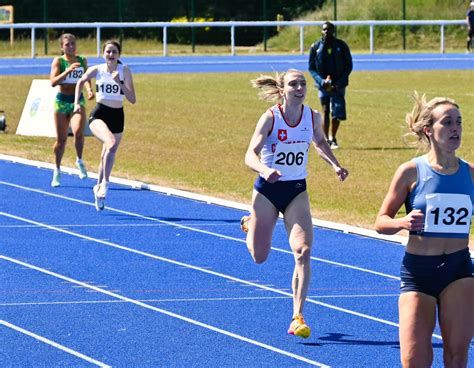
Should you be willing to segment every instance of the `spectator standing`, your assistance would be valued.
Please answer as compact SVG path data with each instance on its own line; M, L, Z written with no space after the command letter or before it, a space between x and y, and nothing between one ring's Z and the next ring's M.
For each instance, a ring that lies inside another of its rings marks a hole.
M349 76L353 67L351 52L347 44L334 36L335 28L331 22L327 21L322 25L322 38L311 46L309 58L309 71L315 81L323 112L323 129L329 144L332 149L338 149L338 145L336 137L341 120L346 120L346 109L345 92L349 82Z

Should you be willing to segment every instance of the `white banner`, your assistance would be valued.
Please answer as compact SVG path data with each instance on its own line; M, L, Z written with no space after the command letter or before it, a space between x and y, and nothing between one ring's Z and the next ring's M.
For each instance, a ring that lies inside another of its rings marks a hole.
M50 80L42 80L34 79L31 84L30 89L21 116L16 133L18 135L37 136L56 137L56 131L54 121L54 103L55 97L58 91L57 87L51 87ZM88 136L92 135L87 123L86 123L84 135ZM69 127L69 135L73 134Z

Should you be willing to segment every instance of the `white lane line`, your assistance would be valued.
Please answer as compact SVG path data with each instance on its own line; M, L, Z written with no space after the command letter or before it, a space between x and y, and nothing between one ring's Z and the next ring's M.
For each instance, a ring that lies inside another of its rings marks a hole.
M130 180L116 177L110 177L111 182L128 187L133 189L137 189L160 193L164 195L170 195L191 200L224 207L250 212L250 205L200 194L190 192L173 188L149 184L139 181ZM312 222L315 227L339 231L349 234L354 234L361 235L368 238L374 238L380 240L384 240L404 246L408 238L406 236L390 235L381 235L372 230L344 224L312 218ZM44 162L25 159L20 157L5 155L0 153L0 160L26 165L32 167L54 170L54 164ZM78 175L78 169L65 167L61 169L69 174ZM89 176L92 178L99 178L96 173L91 172Z
M162 303L199 302L222 301L267 301L278 300L293 299L289 296L274 296L272 297L226 297L204 298L172 298L150 299L137 299L138 301L146 303ZM120 300L78 300L76 301L66 301L30 302L22 302L0 303L0 306L12 307L17 306L30 306L53 305L79 305L96 304L119 303L124 303ZM352 295L348 294L346 295L320 295L310 296L310 298L332 299L343 298L366 298L371 299L375 297L380 298L398 298L400 294L385 294L373 295L369 294L363 295ZM108 290L114 292L118 292L118 290Z
M222 334L247 343L263 348L312 365L320 367L329 367L322 363L312 360L306 358L258 341L213 326L175 313L126 297L82 282L71 278L15 259L1 255L0 254L0 259L26 267L37 271L66 281L95 291L132 304L169 316L206 329Z
M96 365L100 367L110 367L110 366L83 354L69 348L56 342L51 340L32 332L25 329L3 320L0 320L0 324L6 327L31 337L42 342L52 346L58 349L68 353L88 362Z
M108 224L102 223L104 224L51 224L56 227L73 228L86 228L109 227L163 227L170 226L166 224L150 223L132 223ZM237 222L224 222L218 223L212 222L198 222L194 223L190 222L186 222L188 226L193 226L200 227L198 226L215 227L235 227ZM0 225L0 228L33 228L37 226L31 225ZM277 226L285 226L279 223Z
M186 268L191 269L229 280L241 283L243 285L255 287L256 289L270 291L278 294L293 297L292 293L257 283L241 279L204 268L181 262L131 248L115 243L98 239L69 231L64 229L56 228L52 226L1 212L0 215L2 215L22 221L35 224L52 230L108 246L154 259ZM360 317L385 324L396 327L400 326L396 323L368 315L318 301L311 298L307 298L307 302L319 305L324 307Z
M242 243L246 243L244 239L229 236L181 224L169 221L157 219L152 217L141 215L133 212L107 207L107 210L133 217L134 217L184 229L195 232L217 237ZM311 259L317 261L341 267L355 270L391 279L400 280L398 276L383 273L359 267L328 260L312 256ZM86 205L93 207L93 203L88 202L40 190L19 185L1 181L0 184L53 197L63 199L69 201ZM283 253L293 255L292 251L285 249L275 247L271 247L272 250ZM9 215L0 211L0 215L3 214L8 217ZM22 221L28 221L24 219L18 218ZM47 225L41 224L40 226L49 226Z

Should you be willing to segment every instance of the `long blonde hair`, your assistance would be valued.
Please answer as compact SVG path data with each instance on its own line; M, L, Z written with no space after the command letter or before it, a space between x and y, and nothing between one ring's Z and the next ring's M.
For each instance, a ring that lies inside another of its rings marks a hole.
M420 95L415 90L413 94L414 104L412 111L406 115L405 121L410 132L404 135L408 137L414 137L416 138L415 142L409 143L409 145L425 149L430 147L430 139L425 133L423 128L432 126L434 122L433 120L432 113L437 106L446 104L451 105L459 109L458 104L452 99L444 97L438 97L434 98L429 101L426 100L426 94Z
M284 79L286 75L292 73L298 73L304 75L300 70L294 69L289 69L285 72L276 72L274 76L261 75L257 78L250 81L253 88L260 88L259 96L262 100L269 101L279 101L282 97L280 92L284 87Z

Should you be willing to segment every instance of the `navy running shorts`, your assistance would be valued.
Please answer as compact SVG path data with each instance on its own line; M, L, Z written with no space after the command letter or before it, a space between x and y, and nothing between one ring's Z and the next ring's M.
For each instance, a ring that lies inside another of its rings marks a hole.
M441 293L448 285L457 280L464 278L474 277L473 272L473 265L470 256L469 249L467 248L453 253L433 256L424 256L405 253L401 268L401 293L413 291L425 293L438 299Z
M295 197L306 190L306 179L285 181L278 181L274 183L270 183L260 176L258 176L254 184L255 190L264 196L274 205L276 209L282 213L284 213L287 207Z

